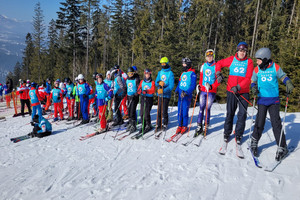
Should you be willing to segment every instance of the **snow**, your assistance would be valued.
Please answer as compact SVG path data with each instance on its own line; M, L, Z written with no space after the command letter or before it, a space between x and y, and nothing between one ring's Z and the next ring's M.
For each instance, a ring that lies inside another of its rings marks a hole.
M6 121L0 122L0 199L125 199L221 199L246 199L250 200L259 199L269 200L280 199L299 199L300 179L300 158L299 145L300 113L288 113L286 119L286 135L288 145L297 147L273 172L267 172L255 166L250 153L247 149L247 144L249 135L250 117L248 117L242 147L246 159L241 159L236 156L234 138L229 143L226 155L220 155L218 151L222 143L226 105L220 105L215 103L212 108L211 125L208 134L199 147L192 144L186 147L181 144L189 139L184 136L176 143L167 143L161 139L157 140L152 137L145 140L133 140L128 137L121 141L113 140L114 132L108 132L104 140L102 134L83 141L78 140L81 136L95 131L92 125L67 130L68 124L53 125L54 135L40 139L34 138L17 143L13 143L8 139L29 133L33 127L27 124L30 120L29 116L12 118L8 116ZM260 161L266 165L274 161L276 146L270 122L267 120L264 133L259 143ZM175 131L177 124L177 108L169 109L170 122L167 137L171 136ZM191 137L194 132L199 109L197 106L190 134ZM157 109L153 105L152 114L152 123L156 122ZM190 117L194 109L190 108ZM252 107L247 111L252 114Z

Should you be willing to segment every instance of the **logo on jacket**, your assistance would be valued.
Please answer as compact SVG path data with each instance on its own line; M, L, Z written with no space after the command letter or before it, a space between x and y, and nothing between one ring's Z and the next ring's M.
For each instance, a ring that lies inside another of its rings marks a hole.
M206 77L207 76L211 76L212 72L210 69L206 69L205 72Z
M151 88L147 85L145 85L143 90L147 90Z
M161 77L161 80L165 82L166 80L167 79L165 74L164 73Z
M128 87L131 88L133 87L133 83L129 82L131 83L128 83Z
M183 75L182 80L182 81L186 81L187 79L187 75Z

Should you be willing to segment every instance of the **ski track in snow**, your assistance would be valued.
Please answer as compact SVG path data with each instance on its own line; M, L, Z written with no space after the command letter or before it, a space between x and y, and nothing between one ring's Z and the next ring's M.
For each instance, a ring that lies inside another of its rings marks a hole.
M166 199L170 200L193 199L213 200L218 199L243 199L247 200L262 199L266 200L283 199L298 199L300 186L300 156L299 145L300 137L298 133L300 124L296 119L300 117L300 113L288 113L286 120L287 143L297 148L272 172L267 172L255 166L247 146L250 121L250 116L247 120L242 147L246 159L241 159L236 156L234 135L229 143L226 155L220 155L218 151L222 143L223 135L223 126L225 118L225 105L213 104L211 112L211 126L208 131L207 137L202 140L200 147L193 145L199 142L199 138L186 147L180 144L187 141L193 136L200 107L196 107L191 130L187 139L187 135L182 136L177 143L163 141L163 133L159 141L153 136L147 139L132 140L128 137L121 141L115 140L111 136L115 135L115 132L108 132L104 140L102 134L83 141L78 140L81 136L95 131L92 125L67 130L70 125L62 124L53 124L54 135L40 139L35 137L15 144L8 139L31 133L30 117L7 117L6 121L0 122L0 199L117 199ZM260 160L264 164L270 164L274 159L277 148L269 120L267 120L264 133L259 143ZM166 138L174 134L177 124L177 108L170 109L170 123ZM154 105L151 116L152 124L156 122L156 108ZM247 110L252 114L252 107Z

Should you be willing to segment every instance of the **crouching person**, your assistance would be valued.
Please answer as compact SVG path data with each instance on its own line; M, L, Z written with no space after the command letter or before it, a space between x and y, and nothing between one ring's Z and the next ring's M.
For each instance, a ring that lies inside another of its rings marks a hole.
M46 119L43 117L40 118L39 115L35 115L33 118L33 122L30 124L34 127L32 132L27 135L30 135L32 137L36 137L40 138L51 135L52 131L52 127L50 122Z

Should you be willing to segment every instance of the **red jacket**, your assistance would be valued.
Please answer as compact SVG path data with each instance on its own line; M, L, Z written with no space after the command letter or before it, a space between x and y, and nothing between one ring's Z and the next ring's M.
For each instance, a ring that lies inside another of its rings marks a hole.
M210 92L208 93L217 93L217 87L220 85L217 80L216 72L221 70L219 69L221 68L217 69L217 66L215 69L215 78L216 78L214 83L210 86L212 86L212 89L208 91ZM200 70L200 77L199 84L201 88L200 89L201 91L206 92L207 92L205 86L202 85L203 79L203 67L204 63L203 63ZM210 66L212 66L216 65L216 63L214 63Z
M19 87L16 94L19 95L20 95L20 99L25 100L30 99L29 94L29 88L25 86L21 85L21 87ZM19 92L23 91L22 92L22 93Z
M231 56L227 58L221 60L217 62L216 67L218 69L220 69L224 67L228 67L230 71L232 63L235 57L237 60L238 61L243 61L247 60L248 61L246 75L245 73L245 77L242 76L230 75L230 73L228 78L227 85L227 91L230 91L231 88L238 85L241 87L239 93L249 93L249 90L251 82L251 78L254 70L253 63L252 59L245 57L244 59L240 59L237 57L237 53L236 52L235 56Z
M39 99L40 101L45 100L45 98L47 94L44 87L40 86L38 89L38 92L41 99Z

